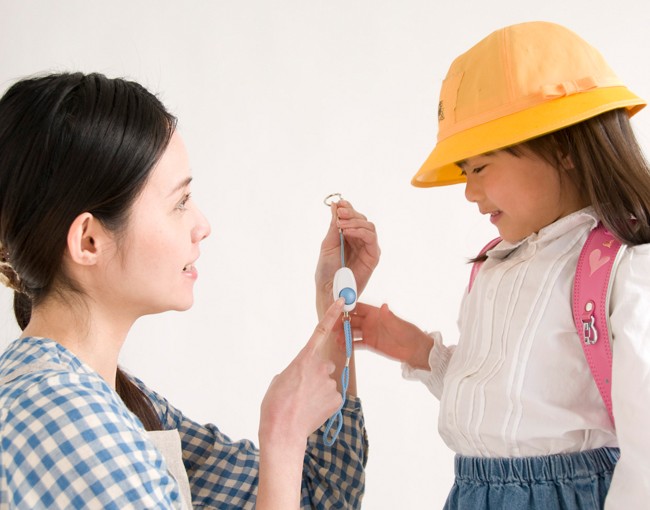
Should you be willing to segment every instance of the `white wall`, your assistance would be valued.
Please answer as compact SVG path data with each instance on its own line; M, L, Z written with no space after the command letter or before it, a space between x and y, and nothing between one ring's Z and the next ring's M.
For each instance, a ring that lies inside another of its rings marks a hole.
M413 189L408 182L435 143L438 88L452 59L499 26L538 18L568 25L600 49L623 80L640 95L650 98L650 77L647 52L650 47L649 4L642 0L547 0L543 2L505 0L444 2L428 0L197 0L185 2L166 0L0 0L0 88L3 92L17 77L49 70L83 70L133 78L151 88L177 114L190 153L195 179L194 196L212 223L214 233L204 244L194 309L183 314L169 313L140 320L123 350L123 363L196 420L216 422L230 436L256 438L259 403L272 376L287 364L308 337L316 321L312 303L314 266L330 214L321 201L329 193L340 192L377 224L383 251L381 263L363 298L370 303L388 302L396 312L426 329L440 329L451 343L455 341L457 307L469 273L464 261L495 235L489 223L464 201L462 187ZM402 380L398 365L368 352L358 353L358 376L371 444L364 509L441 508L452 480L453 456L436 433L438 402L419 384ZM0 289L0 345L19 334L12 319L9 291ZM642 112L634 122L646 151L650 148L650 112Z

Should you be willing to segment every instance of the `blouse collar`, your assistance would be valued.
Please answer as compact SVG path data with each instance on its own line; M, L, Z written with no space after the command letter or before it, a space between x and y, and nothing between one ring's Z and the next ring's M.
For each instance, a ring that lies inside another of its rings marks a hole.
M527 237L514 243L503 240L494 248L487 252L488 257L498 258L501 259L506 257L517 248L531 245L544 246L561 237L575 228L587 224L590 230L596 227L599 221L598 216L591 205L559 219Z

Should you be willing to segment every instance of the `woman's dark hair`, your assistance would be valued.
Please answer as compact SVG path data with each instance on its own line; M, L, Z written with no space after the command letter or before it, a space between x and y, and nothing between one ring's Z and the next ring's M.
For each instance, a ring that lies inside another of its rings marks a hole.
M13 270L16 274L4 276L15 281L14 310L19 325L23 330L30 321L32 307L42 302L50 293L64 291L81 292L61 270L69 226L80 213L89 212L111 231L118 233L124 228L132 204L142 189L153 167L166 148L176 125L176 120L155 96L137 83L121 79L110 79L100 74L63 73L25 79L14 84L0 100L0 246L4 262L0 268L3 273ZM118 367L116 389L129 409L137 415L148 430L161 429L161 424L148 399Z
M520 155L526 152L535 154L559 169L563 178L565 174L561 169L565 166L562 161L570 161L573 166L566 174L572 178L586 201L593 206L604 225L621 241L630 245L650 243L650 169L631 127L628 115L624 109L617 109L599 115L579 123L506 149L514 155Z

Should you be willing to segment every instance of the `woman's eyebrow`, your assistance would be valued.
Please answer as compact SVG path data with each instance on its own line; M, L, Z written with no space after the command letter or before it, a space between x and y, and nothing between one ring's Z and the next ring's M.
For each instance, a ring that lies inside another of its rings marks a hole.
M179 190L183 189L189 185L193 178L191 176L184 179L176 186L173 189L169 194L168 196L170 196L174 194Z

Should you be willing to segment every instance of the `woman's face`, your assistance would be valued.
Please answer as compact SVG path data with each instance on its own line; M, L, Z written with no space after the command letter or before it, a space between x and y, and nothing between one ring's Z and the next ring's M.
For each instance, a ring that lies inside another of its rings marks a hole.
M199 275L195 265L199 255L199 243L209 235L211 226L190 197L191 174L187 152L180 134L175 131L166 150L152 172L140 195L132 205L126 230L115 244L115 256L110 260L111 268L106 271L108 288L116 305L138 316L170 310L187 310L193 303L193 285Z
M586 206L574 183L565 170L559 170L540 157L530 154L515 155L503 150L470 158L459 164L467 178L465 193L467 200L477 204L480 212L490 216L490 221L498 228L500 236L507 241L516 242L538 231L542 228L567 215Z

